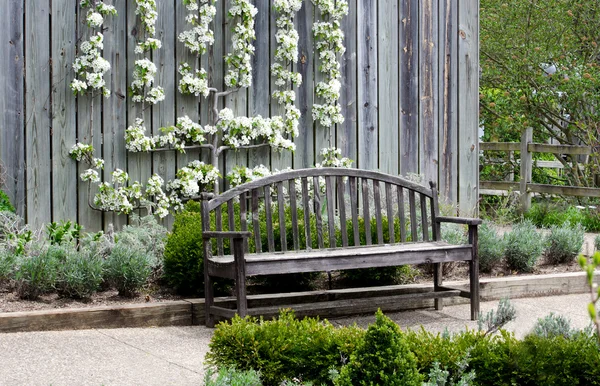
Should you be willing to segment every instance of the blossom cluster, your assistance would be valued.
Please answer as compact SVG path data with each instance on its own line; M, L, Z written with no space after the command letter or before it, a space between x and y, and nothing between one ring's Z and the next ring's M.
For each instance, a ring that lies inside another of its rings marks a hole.
M133 74L133 80L130 87L130 92L133 102L140 103L146 102L155 104L165 99L164 89L158 86L154 86L157 69L155 64L149 59L145 55L146 52L162 48L162 42L154 37L156 33L156 28L155 26L158 15L157 11L156 0L136 0L137 7L135 12L139 17L146 32L147 38L139 42L135 49L135 53L144 56L142 59L136 59Z
M76 57L72 66L75 73L75 79L71 82L70 87L75 95L82 94L96 90L100 90L105 97L110 97L110 91L106 86L106 82L103 75L110 70L110 63L100 55L103 48L103 36L99 31L95 35L91 36L88 40L81 43L80 48L81 55Z
M193 54L200 55L205 53L208 45L214 44L214 33L210 28L210 24L213 20L216 14L215 0L200 0L201 4L199 7L197 0L182 0L188 10L192 12L186 17L186 21L192 25L192 29L182 32L179 36L179 41L183 43Z
M323 157L323 162L315 165L317 168L322 167L330 167L349 168L352 166L353 160L346 157L342 157L342 153L340 149L333 147L328 148L323 148L319 154Z
M232 0L232 5L229 9L228 14L229 17L238 20L233 29L232 42L232 51L226 55L225 60L228 66L228 70L225 76L225 85L232 88L241 87L250 87L252 82L251 70L252 72L251 57L254 53L255 48L252 42L256 39L254 28L255 19L254 18L258 11L256 7L252 4L250 0Z
M158 86L152 87L155 81L155 77L157 70L156 65L150 60L146 58L136 60L133 75L133 80L130 88L133 102L142 102L144 101L155 104L165 99L165 96L163 88ZM146 93L146 89L149 89Z
M219 113L219 119L215 127L223 133L222 142L233 149L251 145L254 143L269 143L272 148L280 149L295 150L295 145L291 140L284 137L286 130L286 123L283 117L277 116L270 118L264 118L260 115L253 117L235 117L232 111L228 108L224 108Z
M203 126L193 121L187 116L178 117L175 125L159 128L163 135L155 136L146 136L146 129L144 122L141 118L137 118L134 125L129 126L125 133L126 149L132 152L147 152L162 147L168 147L184 152L186 145L198 145L204 143L206 139L205 135L214 135L217 131L216 127L208 125Z
M114 6L108 5L101 1L99 1L94 4L89 0L82 0L79 5L83 8L90 8L86 15L86 22L89 28L96 28L101 27L104 22L104 17L108 15L116 16L117 12Z
M319 70L324 76L324 80L318 83L315 90L316 96L322 99L323 104L313 104L313 120L318 121L321 125L328 127L344 121L339 102L341 85L340 80L341 76L338 55L342 55L346 51L343 43L344 35L341 29L341 21L348 12L348 3L344 0L313 0L325 21L313 23L313 32L315 40L315 44L320 62Z
M264 177L272 175L271 170L267 167L261 164L253 168L250 168L242 166L238 166L234 167L232 171L228 173L226 177L231 187L234 187L242 184L248 182Z
M191 72L191 68L188 63L184 63L179 66L179 72L182 77L180 80L178 89L181 94L186 95L192 95L198 96L201 94L205 97L209 96L209 91L207 75L205 69L195 70L195 74Z
M176 174L176 178L167 184L167 189L174 195L180 197L192 197L196 196L201 192L210 190L214 185L220 176L218 170L212 165L196 160L190 163L186 166L178 170Z

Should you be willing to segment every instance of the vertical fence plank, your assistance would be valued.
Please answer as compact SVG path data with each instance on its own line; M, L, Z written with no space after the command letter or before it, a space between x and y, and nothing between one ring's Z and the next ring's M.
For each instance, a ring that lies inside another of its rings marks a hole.
M104 56L112 64L110 76L107 80L112 93L111 98L104 100L103 119L104 123L103 132L103 157L105 161L105 168L109 173L116 168L125 170L127 166L127 154L124 137L127 124L127 67L126 58L127 32L127 7L126 2L117 2L114 4L119 15L115 17L110 17L105 20L105 33ZM121 229L127 222L127 215L118 215L113 212L108 212L103 214L105 231L111 223L117 229ZM106 173L107 178L111 177Z
M378 50L377 64L378 72L378 106L380 111L385 113L379 113L379 169L384 172L397 175L399 170L398 146L399 98L399 89L389 85L397 85L399 80L398 65L398 2L392 1L379 2L378 15L378 44L383 49Z
M137 55L133 52L138 42L144 39L145 35L145 31L135 14L136 10L136 2L128 1L127 4L127 63L127 87L130 86L133 80L133 73L135 66L135 60L141 59L141 55ZM129 152L127 156L127 161L128 173L132 182L137 181L145 185L152 174L152 164L153 155L146 153L133 153ZM141 103L134 103L128 95L127 98L127 126L134 124L136 118L143 118L146 129L146 135L151 135L153 131L151 108L146 104L144 111ZM138 215L146 215L146 210L139 210ZM110 179L109 173L113 171L105 169L107 179Z
M440 0L439 25L444 27L439 29L440 34L439 55L440 77L438 94L439 98L439 157L440 161L439 170L439 190L441 201L450 204L456 201L457 195L457 156L458 152L457 133L457 119L456 110L458 92L457 87L457 65L458 61L457 40L457 2L450 0Z
M152 112L153 116L152 118L154 135L160 135L160 128L175 124L176 115L175 106L175 94L177 89L175 76L177 71L178 65L175 61L175 46L176 42L175 15L173 11L173 5L166 1L157 2L158 19L156 25L156 38L163 42L161 49L153 51L153 61L157 67L157 70L155 87L161 86L165 91L165 99L153 106ZM161 176L166 181L174 180L176 169L176 155L174 151L167 151L153 154L153 172ZM169 215L163 221L163 225L169 228L173 225L173 218Z
M340 99L341 111L345 118L343 123L337 125L337 147L342 150L342 155L355 161L356 167L357 154L357 116L358 112L357 105L357 14L357 0L348 0L349 11L348 15L342 20L341 27L345 37L344 43L346 50L341 59L342 88L340 92Z
M419 129L419 102L418 98L419 64L418 48L419 44L419 10L418 2L412 1L400 1L400 10L399 46L400 50L399 67L400 119L399 125L400 157L400 174L405 176L411 173L418 173Z
M77 165L69 156L70 148L75 144L76 134L76 99L69 86L70 82L63 82L62 79L71 80L73 74L72 65L75 56L76 40L76 14L73 7L75 3L71 0L53 0L52 5L53 10L51 19L52 95L52 181L52 221L67 220L75 220L77 216L77 207L73 205L77 196Z
M377 3L369 0L359 0L357 5L358 25L358 34L359 38L357 50L358 72L358 132L358 167L373 170L378 168L378 138L379 132L377 110L378 110L377 57Z
M28 221L34 229L41 227L45 223L51 221L51 149L50 143L51 135L51 106L50 83L48 77L51 69L50 58L50 42L51 38L50 23L50 5L48 0L36 2L36 7L29 3L25 8L25 77L26 89L25 100L26 176L27 180L26 195L26 202Z
M438 118L436 112L437 108L436 104L438 84L438 64L437 60L438 42L437 28L439 28L438 21L438 0L424 0L420 2L421 7L420 14L420 34L419 67L420 71L419 88L420 112L420 132L419 148L420 165L419 169L426 182L433 181L437 183L438 177Z
M299 137L295 140L296 148L294 155L294 169L305 168L314 165L315 161L314 146L314 138L312 114L312 107L314 103L313 85L314 77L314 62L315 58L313 46L313 36L312 29L315 7L312 1L305 1L298 13L298 22L297 26L299 37L299 54L298 71L302 77L302 84L297 91L297 106L301 112L301 116L299 122Z
M255 5L258 11L255 20L256 41L254 42L255 48L255 53L252 59L252 75L253 79L251 88L248 91L248 112L249 116L256 116L269 117L270 90L268 86L270 81L270 18L270 9L272 5L270 1L256 1ZM263 164L268 167L270 164L270 150L268 146L262 148L252 149L248 151L248 162L251 167Z
M174 71L178 71L180 63L188 63L194 72L202 63L195 54L192 54L189 50L178 38L180 34L194 27L186 22L186 16L191 13L183 3L183 1L176 1L175 6L175 66ZM197 97L194 95L182 95L178 90L179 81L182 79L181 75L177 73L176 78L176 82L173 90L164 90L167 92L171 92L175 94L176 118L187 116L194 122L198 122L203 125L208 125L208 115L204 116L200 120L199 107L199 102L206 102L208 98L204 98L204 96ZM182 168L192 161L200 159L200 150L194 149L189 149L184 153L176 152L176 165L178 169ZM206 53L203 58L206 60Z
M459 30L459 69L458 77L460 94L458 106L458 118L459 168L460 172L458 176L459 209L462 215L470 215L477 212L479 174L478 167L478 126L479 122L478 115L479 57L479 7L472 1L460 0L458 4Z
M0 185L4 179L4 184L0 187L7 195L20 216L25 216L25 162L24 99L24 85L23 78L24 74L23 7L23 1L9 1L0 14L0 44L4 53L0 58L0 76L4 89L0 96L0 108L3 113L0 116Z

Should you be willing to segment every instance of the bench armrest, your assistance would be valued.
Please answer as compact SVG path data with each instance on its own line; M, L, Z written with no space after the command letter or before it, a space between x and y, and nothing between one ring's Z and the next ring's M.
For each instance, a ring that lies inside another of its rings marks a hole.
M248 231L204 231L203 233L203 237L204 239L215 238L246 238L251 237L252 233Z
M443 216L440 216L436 217L435 221L439 223L444 222L460 224L473 225L478 225L482 223L482 220L478 218L473 218L455 217Z

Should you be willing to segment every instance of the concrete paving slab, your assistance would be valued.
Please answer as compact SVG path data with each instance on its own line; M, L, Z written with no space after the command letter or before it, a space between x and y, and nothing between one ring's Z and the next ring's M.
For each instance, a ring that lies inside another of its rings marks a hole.
M214 330L199 326L183 327L145 328L11 333L0 334L0 384L4 386L30 385L202 385L204 369L203 361ZM583 328L590 324L586 310L589 294L528 298L511 300L517 310L517 319L505 327L520 337L529 333L538 319L554 312L570 318L574 327ZM457 332L466 328L477 329L477 322L468 320L469 305L446 306L441 312L431 309L391 313L387 314L404 329L423 327L433 332L442 332L446 329L452 332ZM334 325L345 325L355 323L364 327L375 320L373 315L359 317L332 319ZM483 314L497 307L498 301L482 302L481 309Z

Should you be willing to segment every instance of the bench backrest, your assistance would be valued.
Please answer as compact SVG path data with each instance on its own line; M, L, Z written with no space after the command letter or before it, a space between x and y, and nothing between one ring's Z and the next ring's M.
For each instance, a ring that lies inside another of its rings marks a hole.
M202 203L203 231L221 231L226 230L251 231L252 235L245 243L246 252L256 253L319 248L334 248L352 246L404 242L439 240L439 228L433 220L438 214L437 189L432 182L429 188L399 177L373 171L342 168L312 168L287 171L240 185ZM213 255L228 254L230 240L217 239Z

